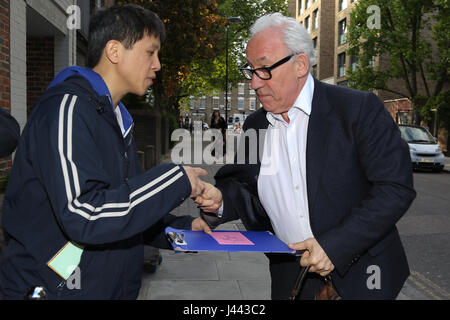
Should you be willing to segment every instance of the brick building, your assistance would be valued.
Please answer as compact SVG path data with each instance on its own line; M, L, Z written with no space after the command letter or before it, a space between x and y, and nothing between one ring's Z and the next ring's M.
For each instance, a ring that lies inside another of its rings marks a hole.
M0 107L3 107L11 111L10 94L11 87L9 73L10 75L10 26L9 1L0 1ZM11 165L11 157L4 159L0 159L0 177L5 174L1 172L5 172Z
M250 87L250 81L245 81L232 88L228 93L227 113L228 117L228 123L233 123L242 125L243 120L249 115L261 107L260 103L256 96L255 92ZM193 121L204 121L209 125L211 120L212 114L214 110L218 110L223 118L225 118L225 92L216 92L215 94L198 98L191 98L188 104L180 114L181 117L190 124Z
M22 131L26 123L34 103L44 92L56 74L64 68L72 65L85 66L86 58L89 20L92 13L99 7L108 7L116 4L115 0L0 0L0 106L7 108L19 123ZM144 153L150 146L155 150L151 160L144 163L158 164L162 154L167 153L168 129L167 122L158 115L137 113L135 120L135 129L143 132L141 139L138 139L138 148ZM10 170L13 156L5 159L0 159L0 178L4 177ZM147 121L157 121L153 125Z
M295 13L294 17L308 30L311 36L316 53L316 58L315 62L311 67L311 71L314 76L324 82L333 84L336 83L334 79L335 63L334 64L335 54L335 46L333 45L335 38L334 32L335 28L335 5L334 1L324 1L301 0L297 1L291 1L295 6Z
M295 4L295 17L310 33L316 48L317 55L316 62L312 67L312 72L320 81L343 86L348 86L347 74L347 70L356 68L358 64L358 58L348 55L347 31L350 23L350 14L358 0L291 0L292 9ZM411 119L410 114L405 118L405 113L411 113L412 109L409 100L405 101L403 96L385 91L381 90L374 91L382 101L389 101L389 110L395 120L399 120L398 112L402 112L401 119ZM373 65L382 67L389 63L389 58L384 56L373 57ZM404 91L404 85L403 81L396 79L391 79L389 82L389 88L395 88L400 91ZM399 99L401 99L401 103L393 103ZM401 106L401 110L396 107Z
M7 108L23 129L27 121L33 103L45 90L56 73L68 66L77 64L84 65L84 56L86 49L88 22L91 10L95 4L87 0L57 0L53 1L41 0L0 0L0 106ZM0 159L0 177L4 176L9 170L12 164L11 157ZM74 17L81 23L75 28L70 28L70 17ZM70 10L75 4L80 11Z
M343 86L348 86L347 70L356 68L358 64L358 58L348 55L347 31L350 24L350 14L359 0L290 0L290 12L310 33L317 52L316 62L312 67L312 72L320 81ZM404 95L384 90L375 90L374 92L383 102L395 121L400 123L411 122L414 118L410 99L404 99L408 93L403 79L388 79L388 89L405 94ZM447 151L446 140L447 134L445 129L438 128L437 117L435 113L433 119L429 124L434 135L438 137L443 149ZM374 67L386 69L390 62L390 57L385 55L373 57L372 63ZM417 84L419 92L425 93L425 85L419 76ZM431 32L429 28L423 31L424 37Z

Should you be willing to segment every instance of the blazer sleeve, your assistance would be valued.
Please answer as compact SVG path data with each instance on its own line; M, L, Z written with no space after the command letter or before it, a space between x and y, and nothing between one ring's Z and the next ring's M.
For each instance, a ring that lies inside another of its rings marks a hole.
M39 176L48 193L58 223L70 239L83 244L105 244L126 239L144 231L156 223L165 215L184 201L191 192L190 182L182 166L167 164L157 166L143 173L124 180L121 184L113 186L108 173L104 170L102 160L104 156L99 154L96 136L100 126L96 125L96 111L80 98L76 100L70 94L63 97L51 98L58 106L58 110L51 109L44 118L37 122L34 135L36 149L33 155Z
M239 152L244 152L243 161L239 159L236 153L233 164L228 164L219 169L215 176L216 183L216 187L222 192L224 208L222 217L218 218L215 214L207 213L201 211L202 218L207 222L209 226L214 228L223 223L234 220L240 219L244 225L248 230L261 231L269 230L273 232L271 224L266 212L259 199L257 188L257 180L260 168L259 160L255 163L251 163L251 154L258 154L259 143L251 143L246 139L241 139L240 142ZM244 131L251 130L256 127L253 123L249 125L249 121L255 120L252 117L248 117L243 127ZM257 136L258 141L262 138ZM233 141L228 142L233 144Z
M395 228L396 222L405 214L416 195L413 186L412 168L408 146L401 138L399 128L385 109L383 103L372 93L368 93L363 101L357 121L353 129L360 167L370 184L367 195L359 202L343 220L341 224L327 232L316 237L319 242L341 275L346 273L353 259L357 258L373 246Z

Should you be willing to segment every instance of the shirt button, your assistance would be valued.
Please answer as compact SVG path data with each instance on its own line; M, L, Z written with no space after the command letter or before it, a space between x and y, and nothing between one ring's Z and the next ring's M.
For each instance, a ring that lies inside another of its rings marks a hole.
M295 189L298 190L299 188L298 184L296 187L295 185Z

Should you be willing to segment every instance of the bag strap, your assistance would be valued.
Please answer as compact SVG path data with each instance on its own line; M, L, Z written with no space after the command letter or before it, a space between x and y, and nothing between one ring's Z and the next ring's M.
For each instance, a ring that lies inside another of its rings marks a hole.
M296 300L296 298L300 291L305 279L308 272L310 268L310 266L306 266L308 267L302 267L297 278L293 290L292 288L291 297L290 296L289 300Z

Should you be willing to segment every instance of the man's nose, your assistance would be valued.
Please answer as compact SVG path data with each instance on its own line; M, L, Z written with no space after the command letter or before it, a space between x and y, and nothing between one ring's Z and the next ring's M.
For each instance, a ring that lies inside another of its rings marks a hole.
M156 54L156 59L152 67L154 71L158 71L161 70L161 64L159 58L158 54L157 56Z
M262 87L263 87L265 83L264 80L260 79L256 74L253 74L252 77L251 84L251 88L256 91L257 90Z

